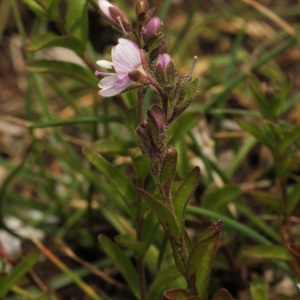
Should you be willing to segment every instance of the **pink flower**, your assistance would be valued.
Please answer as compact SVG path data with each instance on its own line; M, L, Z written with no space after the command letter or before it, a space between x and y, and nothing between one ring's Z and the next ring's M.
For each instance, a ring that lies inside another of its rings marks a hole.
M110 97L119 94L125 90L131 85L133 81L129 78L129 73L133 71L138 72L143 76L147 77L145 70L144 71L140 50L136 44L128 39L120 38L117 45L112 48L112 62L103 60L96 61L98 65L104 68L110 69L114 67L116 73L101 72L97 71L94 73L97 75L102 75L107 76L100 80L99 86L101 91L98 93L104 97Z
M126 30L130 31L131 29L130 25L127 18L125 14L116 4L112 4L106 0L98 0L98 4L103 15L112 23L117 27L123 30L125 29Z

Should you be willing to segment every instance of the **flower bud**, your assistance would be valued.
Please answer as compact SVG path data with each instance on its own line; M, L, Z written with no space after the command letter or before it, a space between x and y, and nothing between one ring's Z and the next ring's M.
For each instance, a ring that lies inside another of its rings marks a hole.
M144 36L145 40L147 40L152 36L160 32L161 22L159 18L158 17L154 17L146 24L144 32Z
M189 106L193 99L197 91L198 85L198 79L191 79L191 77L185 74L181 74L176 85L175 93L174 98L174 106L173 118L178 116L179 115Z
M149 136L150 134L155 145L159 146L159 143L160 145L162 139L164 139L165 130L164 121L165 123L164 113L162 109L158 106L157 105L153 105L151 109L147 111L147 123L149 130Z
M146 14L148 10L148 4L146 0L138 0L137 2L136 0L135 7L136 15L138 22L143 23L145 19Z
M98 4L100 8L101 12L105 18L111 22L114 25L120 29L128 31L131 31L131 27L127 17L123 11L115 4L112 4L106 0L98 0Z
M170 85L174 83L176 76L176 70L175 65L172 60L170 56L167 54L160 54L157 59L157 60L155 64L155 73L158 83L159 81L162 85L166 84Z
M150 83L150 81L148 77L138 70L133 70L128 73L128 77L134 82L138 83L142 85L146 85Z

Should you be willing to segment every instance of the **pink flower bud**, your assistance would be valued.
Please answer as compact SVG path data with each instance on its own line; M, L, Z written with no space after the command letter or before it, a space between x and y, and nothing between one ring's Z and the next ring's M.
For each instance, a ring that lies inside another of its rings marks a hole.
M158 57L156 65L161 65L161 66L164 71L166 71L167 67L170 62L173 63L171 58L170 55L166 54L160 54Z
M114 25L120 29L127 31L131 31L131 27L127 17L123 11L115 4L112 4L106 0L98 0L98 4L100 8L102 14Z
M153 17L146 25L145 27L144 36L147 39L149 39L151 36L160 32L161 22L159 18L157 17Z
M167 84L168 85L172 85L174 82L177 74L175 66L171 58L168 54L160 54L157 59L154 66L155 66L155 74L157 81L158 82L163 85Z

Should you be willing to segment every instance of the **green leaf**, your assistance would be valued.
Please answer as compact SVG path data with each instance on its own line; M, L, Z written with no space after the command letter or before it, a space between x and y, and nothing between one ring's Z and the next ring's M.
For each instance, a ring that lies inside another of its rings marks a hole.
M98 81L97 77L94 74L90 69L83 67L73 63L60 61L50 60L43 60L39 61L30 62L27 66L27 71L34 73L47 73L54 74L62 76L66 76L80 81L91 86L92 88L97 89Z
M151 174L149 161L148 161L147 157L144 156L140 148L132 148L128 151L133 163L133 165L135 176L137 181L142 181L142 182Z
M179 231L178 225L176 221L175 217L170 209L165 206L163 202L156 199L144 190L138 189L149 206L157 216L169 237L173 238L176 240L178 240L180 236Z
M231 295L226 289L222 288L223 289L218 290L216 294L214 296L213 300L231 300L233 299Z
M13 286L17 284L18 282L25 274L37 261L40 255L40 251L34 251L29 254L13 269L11 273L6 276L6 277L1 279L0 284L0 298L3 299Z
M251 258L262 259L266 259L270 260L270 259L287 261L291 261L293 260L293 256L291 254L287 249L282 246L276 245L260 245L252 247L248 247L242 250L243 255L244 255Z
M181 139L183 135L187 133L188 132L199 123L199 119L201 118L201 114L197 111L188 111L182 115L177 121L172 124L168 131L168 135L167 140L168 138L168 144L175 144L175 142Z
M277 198L269 193L261 191L253 190L254 191L249 191L248 194L250 194L256 200L268 205L273 208L276 212L280 212L285 211L285 208L280 198Z
M174 146L170 145L167 149L164 159L162 163L160 174L160 183L162 188L165 192L167 195L170 190L173 181L175 176L176 171L177 159L177 152Z
M78 38L83 44L84 45L86 45L88 37L88 25L87 4L88 0L67 0L68 6L66 17L66 25L68 29L73 36Z
M33 52L44 49L54 47L62 47L67 48L75 52L80 56L82 56L85 50L83 45L77 38L69 36L59 36L55 34L51 33L45 33L45 34L35 37L31 42L26 48L27 51Z
M300 126L298 126L294 128L292 132L286 134L282 142L280 143L279 148L279 153L281 153L283 154L286 149L290 146L297 141L299 141L300 137Z
M259 82L254 76L250 76L250 85L253 95L254 93L254 98L257 106L260 112L263 117L264 118L272 121L275 117L273 111L272 105L275 105L273 101L272 102L269 96L268 99L262 91Z
M48 15L50 19L55 21L58 20L59 16L59 7L61 0L51 0L49 4L48 11Z
M128 149L129 149L133 147L137 145L132 141L113 140L111 139L103 139L94 143L92 147L92 150L97 152L101 154L128 154Z
M255 125L254 124L243 120L239 120L238 123L242 128L244 130L252 135L261 143L268 146L270 149L271 145L271 144L266 135L264 131L262 131L261 126Z
M103 250L106 254L111 260L121 273L128 284L131 290L136 297L140 300L140 288L138 275L135 269L128 256L117 246L109 239L105 235L100 235L99 238L100 243Z
M167 300L186 300L188 296L188 292L186 290L182 289L173 289L171 290L165 291L163 294L164 298L162 299Z
M22 0L28 7L31 10L37 15L42 18L47 18L47 13L45 9L36 2L38 1L32 0Z
M261 278L257 278L252 281L250 286L251 298L257 300L267 300L269 299L268 294L268 286L266 282Z
M223 223L220 219L218 222L212 225L205 230L200 237L198 242L192 249L188 260L187 267L187 274L188 278L194 277L195 279L198 295L204 300L208 300L208 291L210 276L216 251L221 237L221 232Z
M200 174L200 169L199 167L195 167L185 179L182 183L172 200L174 213L179 227L180 233L180 235L182 235L184 231L184 216L185 208L190 198L193 194L199 182Z
M240 188L232 184L228 184L220 188L216 187L217 186L212 185L206 190L204 196L203 194L202 204L203 208L210 209L208 210L218 211L218 208L222 207L228 203L235 200L240 196L242 195Z
M293 213L294 210L297 206L300 200L300 181L294 185L294 186L288 197L288 210L287 208L288 213Z
M115 240L117 244L128 249L132 250L138 258L142 258L145 253L147 249L145 244L143 242L139 241L137 241L133 235L127 234L121 234L117 236L116 236Z
M130 212L133 213L132 205L131 204L133 200L136 200L137 196L137 192L135 187L130 179L125 176L121 171L111 164L105 159L102 156L87 148L85 148L84 151L85 156L89 159L89 161L93 163L101 172L115 187L117 192L121 195L125 202L128 206Z
M176 267L174 266L168 266L170 267L164 269L160 269L156 275L155 273L155 277L154 280L149 289L147 293L146 300L150 300L157 299L161 296L161 292L159 296L156 292L160 292L160 290L166 286L170 285L170 282L172 282L180 276Z

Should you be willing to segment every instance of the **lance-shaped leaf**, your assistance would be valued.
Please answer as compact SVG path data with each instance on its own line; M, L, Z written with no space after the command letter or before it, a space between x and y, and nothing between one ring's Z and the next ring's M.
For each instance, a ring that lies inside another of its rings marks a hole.
M242 194L241 189L234 185L227 185L218 189L216 186L212 186L206 191L202 201L202 205L204 209L205 208L215 211L220 207L222 207L231 201L232 201L238 198Z
M291 132L286 134L284 137L283 141L280 143L279 148L279 152L283 154L286 149L291 145L297 141L299 141L300 137L300 126L297 126L296 128L295 126ZM296 149L298 149L297 147Z
M174 213L179 227L180 233L181 234L183 233L184 229L184 214L185 208L190 198L194 192L196 188L199 181L200 175L200 169L199 167L195 167L185 179L179 188L174 197L172 201L173 205Z
M239 120L238 123L242 128L244 130L252 135L261 143L269 147L270 148L272 148L273 144L273 140L271 140L267 134L263 131L261 126L257 125L254 125L254 124L243 120Z
M162 164L160 176L160 183L165 193L169 193L171 186L175 176L177 160L177 152L174 146L170 145L167 150Z
M66 25L71 34L76 37L85 45L87 41L88 35L88 25L87 4L88 0L68 0L68 7L66 17Z
M277 245L257 245L259 246L248 247L242 250L243 255L244 255L251 258L262 259L266 259L270 260L271 259L278 260L289 261L293 260L293 256L291 254L285 247Z
M150 170L150 165L148 160L143 154L140 148L132 148L128 150L128 146L127 148L127 152L128 151L133 163L133 165L135 176L137 181L141 181L143 182L149 175L151 171Z
M121 234L115 237L115 239L116 243L121 246L126 248L132 250L135 254L139 258L143 257L147 249L146 245L142 242L141 241L137 241L133 235L125 234Z
M250 286L251 298L257 300L267 300L269 299L268 294L268 286L266 282L262 279L261 278L258 278L254 279Z
M163 202L158 200L151 195L145 191L141 189L137 189L142 195L145 200L153 211L156 214L169 237L176 241L179 239L179 229L175 217L172 212L169 208L165 206Z
M131 180L126 177L121 171L111 164L105 159L102 156L87 148L85 148L84 151L85 156L94 164L109 181L113 184L124 200L128 207L129 213L133 214L132 213L132 208L130 203L137 198L137 193L135 188Z
M36 2L38 1L32 0L22 0L29 8L31 10L37 15L42 18L47 18L47 13L45 9Z
M11 273L6 276L0 280L0 297L1 299L5 299L6 294L9 292L12 287L18 283L18 282L24 275L37 261L39 257L40 253L39 251L34 251L27 255L11 272Z
M227 290L222 288L223 289L218 290L216 294L214 296L213 300L231 300L233 299L231 295Z
M54 47L60 47L67 48L73 51L79 55L79 56L83 55L83 54L85 50L83 45L77 38L70 36L59 36L55 34L51 33L47 33L42 35L38 36L31 41L31 42L26 48L27 51L33 52L44 49Z
M202 300L202 298L198 296L189 296L187 291L183 289L174 289L166 291L163 294L164 298L162 299L167 300Z
M103 250L106 254L108 256L124 277L134 295L140 300L140 288L138 275L135 269L128 256L116 245L109 239L105 235L100 235L99 238L100 243Z
M276 105L274 100L276 99L270 99L271 97L264 94L261 88L259 81L253 76L251 76L250 79L250 86L251 90L254 95L254 99L259 111L263 117L264 118L272 121L274 118L274 112L272 106ZM272 104L270 103L272 100Z
M212 268L213 263L216 252L220 239L223 222L220 219L218 222L212 225L205 230L200 237L197 243L191 251L188 262L187 267L187 276L190 278L194 278L196 287L199 295L203 300L208 300L208 290L210 275Z
M156 275L155 273L155 278L149 289L147 293L146 300L160 299L158 298L161 297L161 289L165 286L170 286L171 281L172 282L180 276L176 267L174 265L164 269L160 269ZM160 292L160 295L158 295L158 292Z
M27 71L34 73L48 73L62 76L66 76L80 81L90 86L96 90L98 83L98 79L90 69L81 66L73 63L61 61L51 60L41 60L32 62L27 65Z

